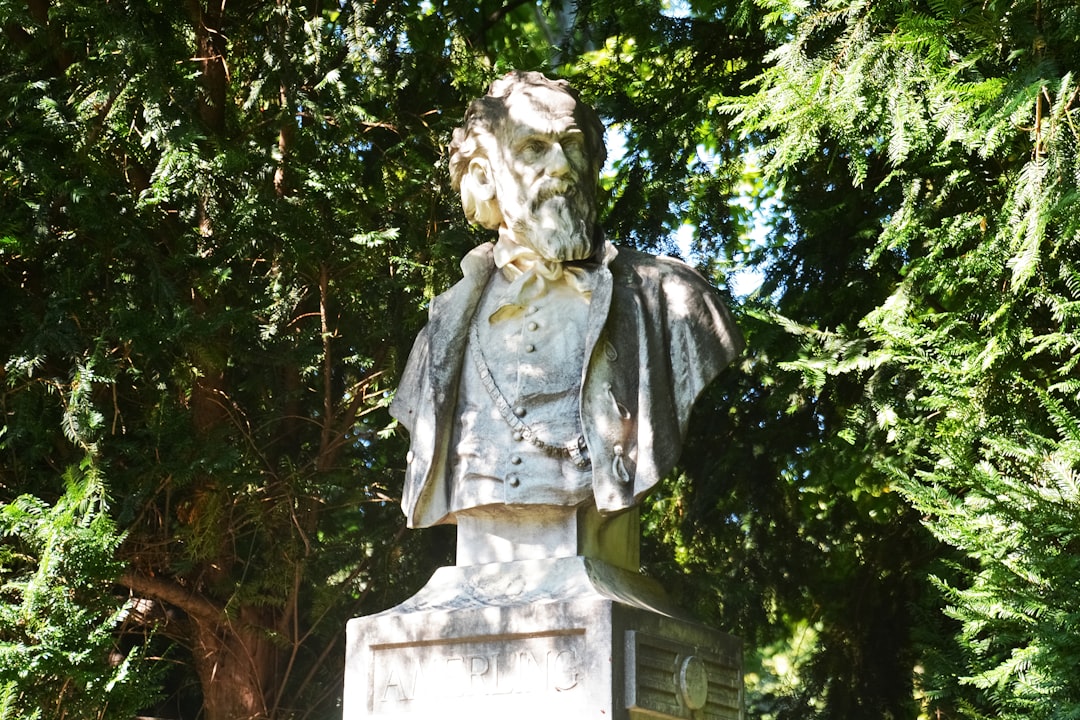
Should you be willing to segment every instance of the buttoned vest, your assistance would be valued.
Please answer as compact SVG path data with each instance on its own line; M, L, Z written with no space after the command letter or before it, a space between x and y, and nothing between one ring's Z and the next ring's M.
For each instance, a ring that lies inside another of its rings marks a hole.
M471 322L454 416L455 422L450 447L454 448L450 509L454 514L493 504L536 504L575 505L592 496L592 475L582 431L579 402L584 360L588 297L564 283L551 283L546 291L521 304L504 296L510 284L499 271L493 274Z

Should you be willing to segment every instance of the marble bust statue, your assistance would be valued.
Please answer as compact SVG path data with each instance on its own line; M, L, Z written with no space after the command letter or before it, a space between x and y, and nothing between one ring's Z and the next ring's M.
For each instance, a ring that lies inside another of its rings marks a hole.
M514 72L494 82L487 95L472 102L450 145L450 175L468 220L496 232L495 240L473 249L461 262L463 279L431 302L429 322L417 337L390 411L411 434L402 506L412 528L452 522L459 526L458 565L580 553L589 545L636 542L636 526L611 522L625 514L636 522L636 505L677 463L692 406L699 394L742 349L742 338L714 289L695 270L679 261L612 246L597 228L597 182L605 156L602 122L568 85L537 73ZM613 540L605 527L617 527L628 539ZM630 567L637 561L632 552L614 561Z

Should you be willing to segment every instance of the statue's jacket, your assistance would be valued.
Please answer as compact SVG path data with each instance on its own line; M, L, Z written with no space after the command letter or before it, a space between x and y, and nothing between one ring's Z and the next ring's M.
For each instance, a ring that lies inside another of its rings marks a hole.
M579 406L587 451L592 463L593 490L597 509L608 514L632 507L670 471L678 460L693 404L700 393L742 350L743 338L713 287L697 271L680 261L605 245L589 304ZM476 247L461 261L463 279L430 302L429 321L417 338L389 411L410 432L411 442L401 505L411 528L451 522L450 509L453 450L450 446L460 376L465 359L470 323L495 267L492 242Z

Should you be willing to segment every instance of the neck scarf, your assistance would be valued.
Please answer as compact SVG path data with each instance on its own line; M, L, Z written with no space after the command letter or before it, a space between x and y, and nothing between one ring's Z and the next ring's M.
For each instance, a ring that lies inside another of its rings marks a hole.
M588 300L591 296L592 284L588 269L577 263L567 263L543 258L536 251L513 240L508 233L500 232L500 236L494 247L493 258L496 266L510 284L498 303L498 307L488 320L493 323L512 317L523 311L530 301L544 295L553 284L564 284Z

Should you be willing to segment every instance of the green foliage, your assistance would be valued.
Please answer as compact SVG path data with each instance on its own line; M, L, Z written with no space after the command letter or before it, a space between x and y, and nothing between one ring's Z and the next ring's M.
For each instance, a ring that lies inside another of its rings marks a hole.
M766 134L766 167L784 186L811 181L841 187L850 195L870 186L881 202L870 212L861 263L869 272L895 271L887 286L842 324L786 311L803 337L803 356L789 363L819 395L846 385L858 388L839 436L863 448L883 486L896 490L918 511L925 526L952 550L952 560L934 570L937 591L957 629L941 637L920 634L924 712L950 717L1075 717L1080 711L1074 668L1079 652L1070 600L1075 569L1071 555L1076 507L1068 489L1077 470L1074 429L1080 419L1075 376L1078 207L1076 56L1080 16L1071 4L939 2L913 6L907 3L841 4L776 9L791 33L757 83L756 94L728 104L746 130ZM795 207L794 221L807 228L806 215Z
M615 242L685 255L727 288L722 272L751 266L763 280L755 296L733 299L751 350L698 404L678 477L663 487L646 516L645 566L705 618L746 638L752 717L1071 717L1079 714L1074 616L1078 437L1078 72L1080 12L1069 3L725 1L618 3L296 2L163 3L0 0L0 305L0 494L2 525L2 716L318 717L336 712L344 620L398 602L448 559L444 532L405 533L397 502L405 447L385 408L429 299L456 279L457 260L485 235L466 226L445 177L444 146L466 103L509 68L546 70L570 78L626 142L606 177L605 231ZM213 676L200 657L244 658ZM253 705L236 707L239 687L261 688ZM694 233L687 249L672 240L687 225Z
M42 532L67 537L60 516L47 512L65 493L63 471L90 455L101 493L114 501L93 511L98 548L65 581L92 583L39 621L94 634L85 661L65 674L52 648L50 674L19 667L18 696L8 693L10 717L33 710L32 698L64 698L63 713L128 718L140 709L120 681L129 666L101 666L106 641L121 643L132 664L174 642L166 663L164 715L184 715L202 703L206 717L319 715L330 711L341 688L342 628L347 617L389 606L415 589L446 554L437 535L405 538L396 499L404 449L384 410L395 374L424 315L424 300L453 280L456 260L475 240L467 228L444 226L460 212L439 171L443 145L464 104L490 73L484 63L456 64L453 38L471 33L464 17L426 12L420 2L386 13L367 4L231 3L221 16L213 3L51 3L4 2L3 69L0 73L0 290L3 294L0 497L9 512L40 512ZM217 673L197 660L207 645L242 669ZM20 574L48 565L41 555L14 549ZM254 708L228 705L246 694L235 683L261 688ZM24 595L7 594L3 612L26 613ZM94 661L101 681L80 695L59 692L85 685ZM118 616L130 596L156 612ZM30 537L23 525L4 550ZM202 698L182 689L202 684Z
M0 548L0 685L0 717L96 718L132 716L154 698L155 677L144 669L141 648L118 646L117 631L135 608L133 602L113 594L111 585L122 567L115 554L123 539L110 517L100 471L88 459L79 466L68 468L64 475L66 490L51 506L33 495L20 496L0 510L0 528L6 541Z
M752 4L736 0L695 3L685 17L664 12L664 3L639 3L630 8L623 3L596 0L578 5L577 24L581 59L562 70L613 123L625 141L625 154L614 163L616 173L610 178L605 230L612 241L680 256L683 252L671 238L684 224L694 228L693 259L727 258L739 254L747 232L748 219L732 201L744 177L744 160L727 118L718 111L715 98L735 92L755 74L767 45L765 36L757 27Z

